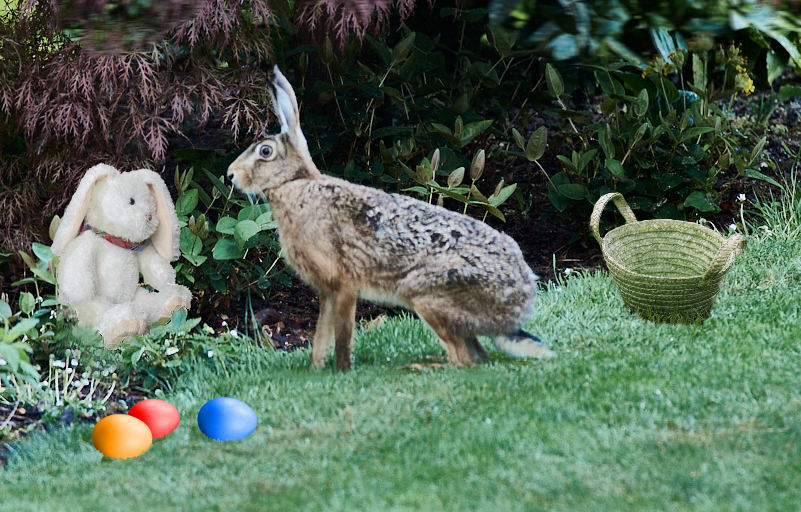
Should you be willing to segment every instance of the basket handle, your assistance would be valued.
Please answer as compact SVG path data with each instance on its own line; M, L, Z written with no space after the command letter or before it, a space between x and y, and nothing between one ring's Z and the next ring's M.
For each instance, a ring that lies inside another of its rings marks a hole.
M735 234L728 238L724 243L713 260L708 270L701 278L699 285L705 284L708 280L717 276L727 271L731 265L734 258L742 253L746 246L746 239L741 235Z
M605 207L610 200L613 200L618 209L625 219L627 223L635 223L637 220L633 212L625 200L622 194L616 192L612 192L600 197L595 204L594 209L591 216L590 225L592 232L598 243L602 245L602 239L599 230L599 225L601 216Z

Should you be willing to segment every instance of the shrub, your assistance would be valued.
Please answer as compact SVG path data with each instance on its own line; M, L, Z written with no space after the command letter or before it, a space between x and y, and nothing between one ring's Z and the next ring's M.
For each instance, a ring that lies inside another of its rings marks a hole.
M432 199L432 189L443 195L445 205L463 210L466 201L502 218L497 196L491 201L485 185L480 182L467 187L440 187L435 180L450 177L460 168L471 168L470 157L483 148L489 171L484 176L494 186L504 177L495 169L507 156L501 148L510 138L506 128L512 106L528 100L532 93L526 85L536 62L530 53L517 51L512 41L488 31L487 9L460 9L449 7L438 11L439 18L420 31L404 24L396 33L391 26L377 36L365 34L363 43L356 38L347 39L340 50L330 37L325 37L320 49L313 46L291 48L275 43L278 54L297 59L295 83L303 109L303 125L312 154L323 170L346 179L392 190L417 193L425 200ZM430 165L437 149L440 156L436 170ZM323 73L312 72L318 58Z
M631 0L582 0L566 3L553 0L534 2L515 0L493 0L491 4L492 20L515 34L522 46L536 49L539 54L558 61L585 61L589 59L622 59L638 65L645 65L642 56L656 53L663 42L665 30L675 33L680 48L686 49L683 42L703 33L715 37L718 42L727 42L733 39L743 43L752 72L761 80L771 84L782 73L788 64L801 71L801 16L781 4L775 8L760 0L738 0L733 2L713 0L700 1L642 2Z
M744 58L733 44L724 50L700 45L691 54L674 47L649 63L644 71L628 71L624 64L590 67L603 94L599 112L588 110L570 110L563 101L565 86L561 74L551 65L546 66L547 87L561 108L545 112L568 121L579 144L568 154L557 157L566 170L548 178L549 197L557 211L564 212L570 207L572 216L588 217L591 206L601 195L614 191L622 193L631 207L653 217L694 220L718 212L720 199L736 179L747 177L768 180L760 171L760 153L766 142L765 136L749 149L746 137L730 127L728 114L715 101L753 87L744 68ZM527 142L516 130L515 136L522 155L538 165L548 143L545 128L539 128ZM692 69L692 80L685 80L683 71L686 65ZM724 77L716 87L711 77L714 71ZM668 77L677 73L679 87Z
M0 207L0 237L6 250L21 250L45 233L44 216L29 213L61 210L87 167L102 161L122 168L159 166L167 155L168 137L190 135L221 122L235 137L259 132L265 123L266 81L259 64L271 55L268 32L262 25L269 12L264 0L204 1L196 17L174 25L161 43L129 50L117 47L113 53L100 54L84 51L76 39L85 34L58 30L54 3L44 0L27 0L18 4L2 0L9 10L0 11ZM159 8L183 5L177 0ZM101 9L102 5L90 3L89 8ZM62 2L59 8L65 11L70 7Z

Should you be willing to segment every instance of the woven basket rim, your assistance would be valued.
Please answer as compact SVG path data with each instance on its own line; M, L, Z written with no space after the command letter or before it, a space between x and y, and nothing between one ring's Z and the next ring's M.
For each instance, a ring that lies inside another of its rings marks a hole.
M643 229L643 226L648 226L654 224L664 224L676 226L681 226L686 229L692 229L700 233L705 233L713 235L720 243L727 241L720 233L702 225L695 223L673 219L649 219L647 220L639 220L635 223L629 223L616 227L609 231L604 235L603 240L606 241L607 237L612 233Z
M609 246L607 238L613 233L618 233L621 237L626 235L626 231L639 231L654 224L658 224L663 228L671 225L677 227L681 226L682 230L690 229L695 231L700 234L712 235L719 243L723 243L727 240L719 233L702 225L690 222L673 219L649 219L632 223L628 223L617 227L607 232L603 238L604 243L601 248L605 259L610 260L618 267L631 276L650 280L680 284L695 284L703 278L703 273L686 277L657 276L638 273L631 270L617 259L611 256L606 248ZM664 229L653 230L653 239L658 239L660 232L664 232ZM713 258L715 253L710 254Z

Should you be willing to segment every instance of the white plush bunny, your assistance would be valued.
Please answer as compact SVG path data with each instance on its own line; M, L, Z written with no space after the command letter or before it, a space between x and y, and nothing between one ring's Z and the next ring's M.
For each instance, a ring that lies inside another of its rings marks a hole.
M189 307L192 295L188 289L175 283L175 273L169 262L179 258L179 226L173 203L166 185L157 173L144 169L123 173L108 165L100 164L89 169L81 181L55 234L52 249L60 257L57 272L60 299L76 309L79 321L94 326L101 333L107 346L116 347L127 337L146 333L150 325L181 307ZM140 273L146 283L158 292L151 292L139 286Z

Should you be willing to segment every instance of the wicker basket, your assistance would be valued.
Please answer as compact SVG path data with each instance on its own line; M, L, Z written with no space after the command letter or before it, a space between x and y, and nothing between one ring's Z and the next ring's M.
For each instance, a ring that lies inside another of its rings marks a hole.
M727 240L716 232L697 224L674 220L658 219L638 222L622 195L617 192L603 195L597 202L591 217L591 227L593 234L601 246L606 263L626 305L634 312L651 321L678 323L700 323L709 316L722 279L730 268L735 257L745 249L746 239L737 233ZM599 231L599 221L604 208L611 199L628 223L610 231L601 239Z

